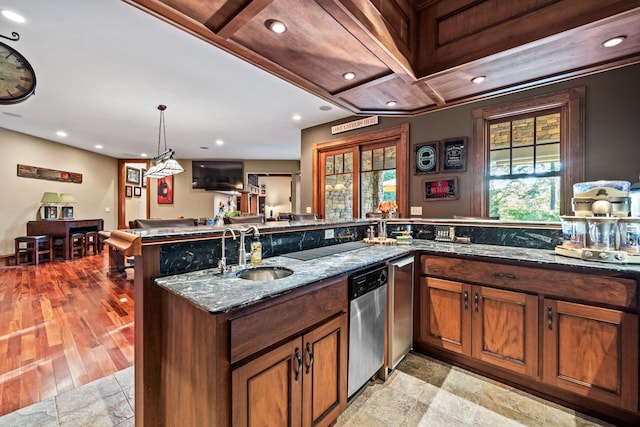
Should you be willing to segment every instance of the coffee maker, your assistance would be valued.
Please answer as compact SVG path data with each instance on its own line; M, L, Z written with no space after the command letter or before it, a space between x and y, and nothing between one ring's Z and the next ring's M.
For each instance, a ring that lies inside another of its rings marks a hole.
M562 244L556 247L555 252L560 255L594 261L617 263L640 263L640 218L629 216L631 212L630 183L626 181L593 181L574 184L572 203L575 216L561 216L563 240Z

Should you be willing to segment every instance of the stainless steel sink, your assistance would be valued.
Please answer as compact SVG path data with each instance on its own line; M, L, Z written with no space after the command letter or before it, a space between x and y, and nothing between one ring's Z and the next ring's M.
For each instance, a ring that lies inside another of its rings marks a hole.
M260 281L271 281L287 277L293 274L293 270L285 267L273 266L266 266L260 267L251 268L237 272L237 277L247 280Z

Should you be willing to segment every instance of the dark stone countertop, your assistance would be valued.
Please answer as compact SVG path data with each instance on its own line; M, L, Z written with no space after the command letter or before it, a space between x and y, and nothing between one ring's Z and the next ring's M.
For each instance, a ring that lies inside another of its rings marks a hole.
M594 271L611 271L640 276L640 264L614 264L593 262L557 255L551 250L518 248L492 245L450 243L415 239L412 245L394 246L371 245L366 247L319 258L309 261L303 261L281 256L264 259L261 266L283 266L291 269L295 272L288 277L272 281L252 281L236 277L237 270L223 274L218 274L216 269L210 269L164 277L155 279L158 285L185 298L197 306L211 313L225 312L285 293L291 290L332 277L349 273L394 258L409 254L416 250L445 255L457 255L495 259L513 260L538 265L561 266Z

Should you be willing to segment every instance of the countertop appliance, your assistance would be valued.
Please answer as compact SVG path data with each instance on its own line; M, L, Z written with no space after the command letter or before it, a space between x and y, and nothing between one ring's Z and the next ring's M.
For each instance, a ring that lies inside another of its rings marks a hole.
M388 299L388 345L389 367L392 371L413 347L413 306L414 272L414 256L409 256L394 261L389 264Z
M349 280L349 351L348 374L348 397L350 397L362 387L378 371L382 368L384 360L387 294L387 266L383 265L354 275Z

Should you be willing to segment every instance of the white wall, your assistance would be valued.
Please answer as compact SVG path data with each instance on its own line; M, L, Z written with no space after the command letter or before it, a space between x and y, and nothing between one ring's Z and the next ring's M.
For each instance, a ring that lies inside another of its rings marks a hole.
M273 210L273 216L276 218L279 212L293 212L292 205L290 200L291 196L291 186L292 180L291 176L260 176L259 181L261 192L263 183L266 191L265 198L265 216L268 217L270 213L270 210Z
M59 193L70 193L75 197L74 217L80 219L104 218L105 229L115 229L117 222L117 160L109 157L70 147L65 145L0 128L0 151L2 155L0 162L0 198L2 205L0 212L0 256L14 254L14 238L26 234L26 222L39 219L38 212L43 192L48 191ZM17 177L17 164L80 173L84 176L81 184Z

